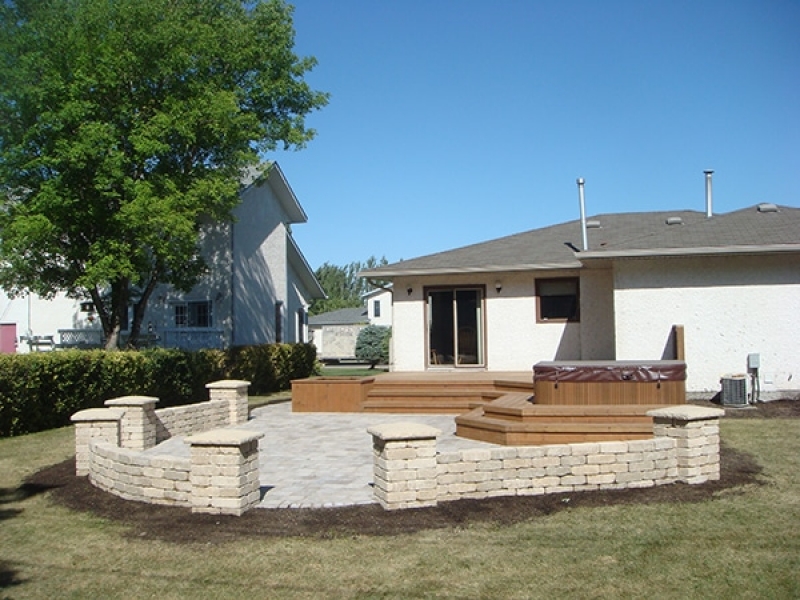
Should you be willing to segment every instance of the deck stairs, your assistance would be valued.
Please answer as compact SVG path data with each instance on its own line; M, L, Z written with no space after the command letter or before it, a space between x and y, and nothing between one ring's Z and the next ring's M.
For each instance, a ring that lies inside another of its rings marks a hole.
M473 408L468 412L456 417L456 434L462 437L501 445L530 445L647 439L653 436L652 419L646 415L647 411L660 406L633 405L534 405L531 393L514 392L505 394L492 401Z
M532 393L533 387L530 375L526 374L491 375L485 374L468 376L443 374L438 376L415 377L411 376L383 376L376 378L361 406L362 411L384 413L461 414L494 401L509 393L517 392Z

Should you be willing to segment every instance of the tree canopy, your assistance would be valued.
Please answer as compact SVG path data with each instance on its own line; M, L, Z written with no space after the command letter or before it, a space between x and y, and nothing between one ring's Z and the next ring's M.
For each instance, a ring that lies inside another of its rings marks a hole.
M377 259L373 256L364 262L356 261L344 266L338 266L325 262L315 271L315 275L327 295L327 299L315 300L308 313L314 315L344 308L355 308L363 305L363 295L376 287L357 275L360 271L388 264L386 258Z
M316 63L315 58L295 56L292 9L280 0L258 2L234 0L8 0L0 4L0 283L11 295L30 291L47 297L61 290L73 297L93 299L110 347L116 347L122 319L135 296L131 340L136 340L149 296L160 282L189 291L207 268L198 248L202 225L231 219L243 173L261 162L259 157L276 148L302 148L315 134L305 126L305 115L327 104L327 94L312 90L303 77Z

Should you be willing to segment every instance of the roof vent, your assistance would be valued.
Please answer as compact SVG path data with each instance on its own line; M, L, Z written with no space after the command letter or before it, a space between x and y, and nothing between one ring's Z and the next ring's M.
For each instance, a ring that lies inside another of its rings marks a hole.
M778 212L778 206L772 203L760 203L757 207L758 212L763 213L773 213Z
M666 219L666 224L671 226L672 225L682 225L683 223L682 218L680 217L674 216Z
M588 220L587 222L586 220L586 225L587 229L597 229L601 228L601 224L600 221L596 220Z

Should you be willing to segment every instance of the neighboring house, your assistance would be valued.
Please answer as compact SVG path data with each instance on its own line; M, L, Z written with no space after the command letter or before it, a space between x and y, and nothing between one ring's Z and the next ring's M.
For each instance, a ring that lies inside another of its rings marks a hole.
M754 374L764 397L800 393L800 208L763 204L725 214L709 216L705 212L681 211L597 215L587 220L588 249L581 251L583 231L578 220L364 271L360 275L394 282L392 354L394 371L471 370L506 371L528 370L542 360L651 360L675 357L674 325L684 326L687 391L707 394L719 391L721 375L748 372L748 356L756 353L760 368Z
M319 360L331 362L355 359L355 349L358 336L361 330L369 324L366 307L361 307L336 310L309 317L310 341L317 347L317 356Z
M190 293L183 294L167 286L160 286L150 297L142 331L162 346L190 349L277 342L308 342L307 310L313 300L324 297L324 293L291 234L291 224L307 222L307 217L277 163L273 163L265 179L244 181L240 204L233 211L233 223L210 224L202 230L201 243L210 271ZM28 299L6 300L6 311L0 321L15 324L19 335L52 336L58 345L99 345L102 341L102 333L88 303L75 302L60 295L50 302L32 296L30 311L26 313ZM23 340L19 350L27 349Z
M391 327L392 321L392 293L390 289L377 288L363 295L364 306L356 308L346 308L309 317L309 328L312 341L317 348L317 353L320 360L333 362L354 359L357 339L361 330L368 325Z
M368 320L371 325L390 327L392 326L392 292L391 288L377 288L365 294L364 299L368 316Z

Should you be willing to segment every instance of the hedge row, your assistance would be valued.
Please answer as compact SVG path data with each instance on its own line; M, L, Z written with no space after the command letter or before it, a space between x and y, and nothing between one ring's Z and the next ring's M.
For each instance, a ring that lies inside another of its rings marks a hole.
M253 395L270 393L290 388L291 379L305 378L313 374L316 362L316 348L309 344L270 344L234 348L227 350L204 350L193 352L170 349L156 349L116 352L76 350L18 355L0 355L0 438L69 425L71 415L80 410L104 406L106 399L127 395L144 395L160 398L157 407L161 408L207 400L206 383L222 379L238 379L250 381L249 393Z

